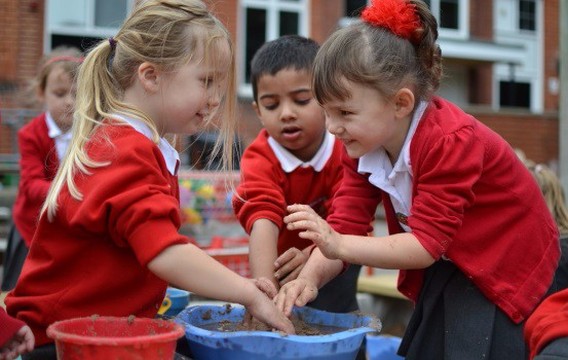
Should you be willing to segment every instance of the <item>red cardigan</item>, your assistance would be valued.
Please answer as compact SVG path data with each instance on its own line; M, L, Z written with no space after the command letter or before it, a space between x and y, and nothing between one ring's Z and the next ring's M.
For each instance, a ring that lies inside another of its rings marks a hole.
M18 192L13 208L13 220L25 243L29 247L37 226L39 213L47 195L51 182L55 176L59 163L53 139L48 136L48 129L44 113L32 120L18 132L18 139L20 154L20 178Z
M332 197L338 188L342 178L341 155L342 144L336 140L331 156L321 171L317 172L311 167L299 167L288 174L284 171L268 143L268 134L264 128L252 143L246 148L241 161L241 182L237 189L237 193L244 201L235 196L233 202L235 213L247 233L251 231L255 221L259 219L268 219L278 226L280 230L277 247L279 255L292 247L303 249L312 244L310 240L299 238L298 231L289 231L283 225L283 217L287 215L286 206L296 203L309 204L325 218L329 209Z
M560 338L568 337L568 289L565 289L548 297L542 302L528 319L525 326L525 337L530 350L530 359L534 358L545 346L554 340Z
M538 185L507 143L490 129L446 100L434 98L420 121L410 146L410 158L413 175L412 202L408 224L412 232L428 252L436 259L446 256L478 286L480 290L515 322L520 322L530 314L550 287L560 254L557 228L546 206ZM368 176L357 172L358 161L344 156L344 179L333 203L329 222L339 233L364 235L369 232L369 224L379 202L383 199L390 233L402 232L393 210L389 196L368 182ZM416 300L422 286L423 270L400 271L399 290L411 299Z
M20 278L15 288L6 298L7 312L26 322L33 330L38 346L53 341L47 338L45 331L48 325L59 320L92 315L154 317L162 301L167 284L148 270L147 263L170 245L187 243L188 239L178 233L180 218L177 178L169 173L159 148L148 138L131 127L106 125L98 130L87 146L89 156L95 161L110 161L111 165L90 169L91 175L77 174L74 179L83 196L82 202L72 199L66 186L60 194L58 212L53 222L49 222L44 214L41 218Z

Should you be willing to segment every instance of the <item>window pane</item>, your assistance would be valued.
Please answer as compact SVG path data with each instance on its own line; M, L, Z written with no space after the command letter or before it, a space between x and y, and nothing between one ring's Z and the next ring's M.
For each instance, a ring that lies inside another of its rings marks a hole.
M519 0L519 28L523 30L530 30L532 31L536 30L536 24L535 17L536 11L535 0Z
M355 17L359 16L360 13L367 4L367 0L346 0L345 7L345 16L351 17Z
M530 108L530 93L531 91L529 83L524 83L508 81L500 81L500 106L515 107Z
M280 30L279 35L299 34L299 14L295 12L291 12L281 11L280 14Z
M51 48L53 49L59 46L66 46L77 47L83 51L87 51L103 39L93 37L75 36L69 35L65 35L51 34Z
M127 15L127 0L95 0L95 27L109 27L118 28L123 22Z
M87 5L85 0L52 0L48 2L48 13L50 26L55 27L63 26L68 27L87 27Z
M246 64L245 79L246 83L250 83L250 63L255 53L266 40L266 11L262 9L248 8L246 10L246 39L245 60Z
M459 0L440 0L440 27L444 28L455 29L459 28L458 18L459 20Z

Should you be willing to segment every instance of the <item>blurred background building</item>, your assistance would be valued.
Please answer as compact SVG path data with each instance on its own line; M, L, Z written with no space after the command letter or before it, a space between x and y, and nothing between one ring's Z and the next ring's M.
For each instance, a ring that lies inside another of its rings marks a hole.
M502 135L514 147L521 148L531 160L556 166L559 156L558 130L559 126L559 0L428 0L427 2L437 17L440 25L440 44L444 58L445 78L439 93L457 104ZM96 41L114 35L123 20L135 4L137 0L0 0L0 12L2 19L0 30L0 106L2 113L0 128L0 160L8 161L17 157L16 130L41 109L30 107L29 95L24 91L27 83L36 74L36 66L41 55L59 45L67 44L87 49ZM351 22L368 0L207 0L212 9L227 26L236 43L238 68L239 98L241 103L240 138L244 146L255 137L261 126L250 106L252 93L249 81L249 63L254 53L262 43L285 34L300 34L312 38L321 43L338 27ZM185 155L186 165L194 162L190 155Z

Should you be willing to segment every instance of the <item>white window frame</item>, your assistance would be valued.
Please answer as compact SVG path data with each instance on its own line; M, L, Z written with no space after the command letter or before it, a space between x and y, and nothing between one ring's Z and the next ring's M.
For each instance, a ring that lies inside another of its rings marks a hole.
M438 22L439 26L438 32L440 38L457 39L468 39L470 30L469 12L470 6L470 0L458 0L459 9L458 12L458 29L454 29L442 28L440 25L440 0L430 0L430 4L431 10Z
M51 39L52 35L62 35L80 37L96 37L105 38L115 35L119 28L120 24L115 27L105 27L95 26L95 5L97 0L75 0L82 2L85 7L86 13L86 24L81 26L68 26L54 25L49 17L49 8L51 1L47 0L44 20L46 25L46 29L44 33L44 51L48 52L52 49ZM127 0L127 15L131 12L137 0Z
M237 65L238 93L240 97L247 98L252 98L252 86L246 82L245 76L246 70L246 9L251 8L258 9L266 11L266 21L267 25L265 35L266 41L271 41L279 37L280 22L279 12L282 11L294 12L298 14L299 21L298 35L309 37L309 16L310 0L299 0L295 1L287 0L239 0L238 15L238 44Z

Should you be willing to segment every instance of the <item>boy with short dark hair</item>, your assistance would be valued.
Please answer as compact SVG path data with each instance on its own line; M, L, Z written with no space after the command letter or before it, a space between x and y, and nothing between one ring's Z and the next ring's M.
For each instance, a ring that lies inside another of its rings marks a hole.
M241 183L233 200L234 210L240 222L250 236L250 263L253 278L265 277L271 280L277 288L296 278L314 246L312 242L299 237L299 232L287 230L283 223L283 217L287 214L286 207L295 203L310 204L324 219L330 207L332 198L339 185L343 173L340 160L343 145L325 130L325 117L322 109L313 97L311 86L311 72L312 64L319 47L313 40L294 35L288 35L264 44L253 57L251 64L251 80L254 99L252 104L264 128L245 151L241 160ZM346 272L320 290L318 298L308 305L320 309L335 312L346 312L357 310L356 287L360 266L351 265Z

